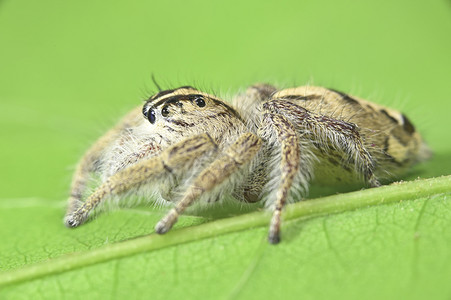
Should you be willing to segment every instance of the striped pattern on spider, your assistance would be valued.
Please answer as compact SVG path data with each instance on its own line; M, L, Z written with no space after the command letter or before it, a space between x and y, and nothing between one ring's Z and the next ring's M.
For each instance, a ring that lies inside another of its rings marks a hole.
M168 213L156 224L155 231L160 234L166 233L175 223L180 215L195 202L213 202L220 201L230 195L239 201L251 202L264 201L268 209L272 211L268 240L274 244L280 242L281 213L287 202L304 198L311 182L329 185L360 182L371 187L378 187L381 181L391 181L416 163L430 157L430 151L408 118L400 112L333 90L320 87L308 86L279 90L269 84L256 84L234 97L231 105L218 98L189 86L162 91L149 98L144 105L132 111L88 150L78 165L74 175L65 222L68 227L75 227L85 222L99 204L115 196L123 198L133 193L149 198L157 197L160 201L174 203ZM100 176L102 182L92 193L86 194L92 172Z

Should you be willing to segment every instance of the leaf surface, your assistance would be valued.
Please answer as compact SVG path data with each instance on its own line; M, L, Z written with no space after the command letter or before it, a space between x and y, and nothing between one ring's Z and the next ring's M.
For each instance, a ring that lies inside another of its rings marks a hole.
M190 298L259 298L281 294L294 295L300 293L307 296L317 297L323 283L331 288L323 296L334 294L351 297L362 295L369 298L382 296L417 297L431 294L442 297L449 295L451 289L443 289L451 272L451 263L449 253L451 242L451 219L449 199L451 192L451 177L423 180L307 201L293 205L285 212L284 242L273 247L265 241L268 215L261 211L196 225L204 220L194 217L184 217L178 226L185 227L163 236L152 235L132 238L144 234L161 215L135 209L117 211L75 230L70 230L56 226L46 226L47 235L42 233L42 226L27 236L5 235L5 245L15 245L1 253L15 253L13 257L2 257L2 269L15 269L0 275L1 294L9 298L40 296L44 298L79 297L78 293L94 298L106 294L114 298L130 297L139 298L147 291L157 298L186 296ZM41 224L61 213L60 207L49 209L36 200L29 199L22 202L22 207L11 207L3 210L6 214L2 220L21 228L33 213ZM14 215L14 220L6 218L7 214ZM60 255L75 250L73 255Z

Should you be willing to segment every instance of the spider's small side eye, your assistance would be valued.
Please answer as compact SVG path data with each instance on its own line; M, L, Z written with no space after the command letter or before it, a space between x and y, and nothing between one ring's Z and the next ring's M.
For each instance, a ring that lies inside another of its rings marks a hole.
M153 124L154 124L156 120L155 111L152 109L150 109L147 114L147 117L150 123Z
M161 113L163 117L165 117L169 115L169 109L166 105L164 108L163 106Z
M203 98L199 97L200 98L196 98L195 101L196 105L200 107L204 107L206 104Z

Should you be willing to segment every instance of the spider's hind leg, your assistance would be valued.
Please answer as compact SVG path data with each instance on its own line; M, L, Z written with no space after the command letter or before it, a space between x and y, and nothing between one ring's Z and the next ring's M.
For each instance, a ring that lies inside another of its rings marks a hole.
M374 173L376 168L376 162L369 150L365 145L358 128L355 124L327 116L314 113L297 104L279 99L275 99L264 103L268 109L282 114L308 135L313 141L317 141L321 148L326 148L328 142L332 147L346 155L350 160L348 161L354 161L355 169L358 174L362 176L365 182L372 187L377 187L381 185L377 177Z

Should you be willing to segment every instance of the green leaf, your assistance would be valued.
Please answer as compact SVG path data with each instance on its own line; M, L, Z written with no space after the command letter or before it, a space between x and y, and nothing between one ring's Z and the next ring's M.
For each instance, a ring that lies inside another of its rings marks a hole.
M195 226L196 218L183 217L182 224L187 227L173 231L163 236L151 235L126 240L127 236L141 235L135 229L151 230L146 223L158 220L159 215L137 210L118 211L73 231L48 224L45 237L42 227L26 236L7 235L2 246L11 245L15 251L0 251L20 253L20 256L2 257L2 269L15 269L0 274L0 293L7 298L43 296L60 298L79 293L91 297L108 295L117 298L129 296L138 297L145 291L151 291L155 298L175 297L195 288L194 296L202 298L260 298L281 293L293 295L299 292L314 297L321 285L335 281L328 292L352 297L358 295L398 296L403 297L433 294L439 296L449 295L451 288L443 289L451 273L451 263L449 253L451 242L451 227L451 204L447 199L451 193L451 176L395 184L388 186L301 202L290 206L284 214L284 242L277 246L268 245L265 240L268 215L262 211L210 222ZM21 227L21 222L35 218L41 224L53 214L60 214L60 207L44 210L41 202L30 199L3 209L2 221ZM361 276L371 270L378 276ZM209 278L211 285L204 285L204 278ZM58 255L75 250L79 251L69 255ZM385 269L392 270L396 266L395 275ZM7 215L14 215L15 219L8 219ZM40 241L33 241L33 237L40 237ZM338 212L346 212L338 215L329 215ZM327 269L326 274L317 271Z

